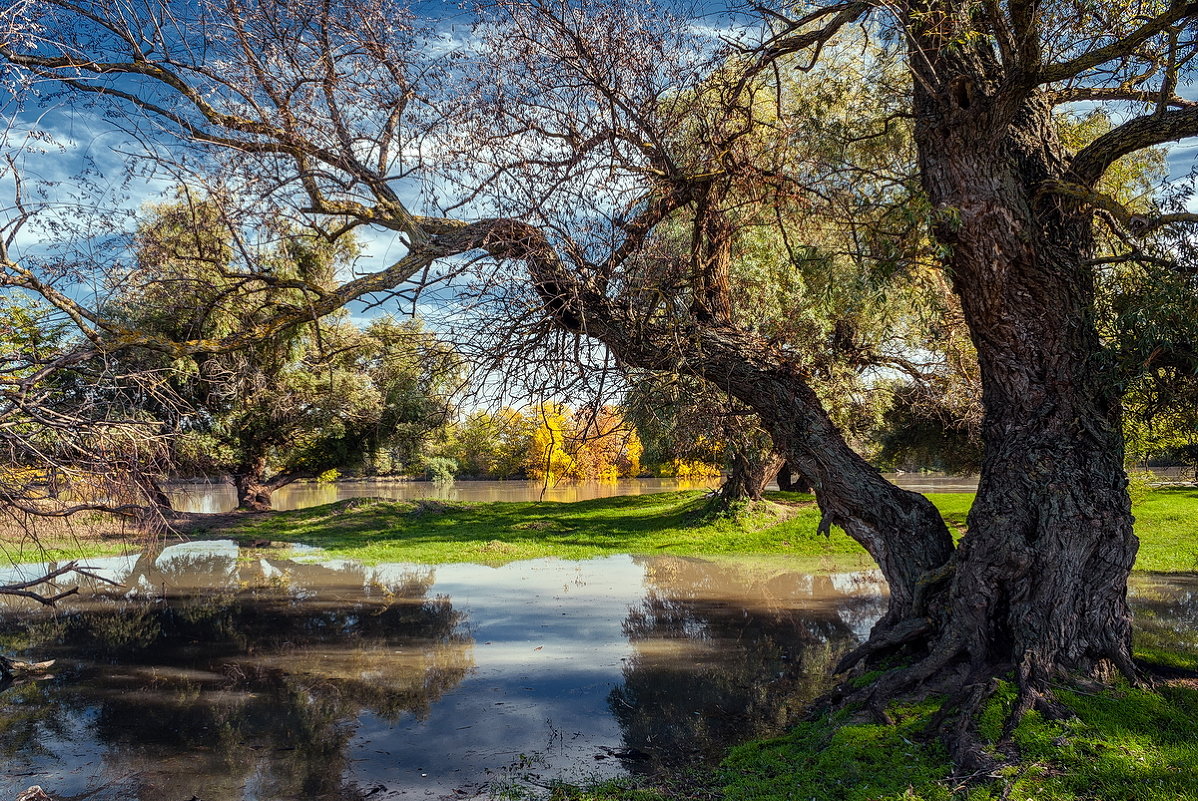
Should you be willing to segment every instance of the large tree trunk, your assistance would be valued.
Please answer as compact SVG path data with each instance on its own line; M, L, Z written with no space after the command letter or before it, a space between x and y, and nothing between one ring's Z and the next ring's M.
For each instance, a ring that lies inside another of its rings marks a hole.
M1104 659L1130 672L1130 619L1125 590L1137 547L1123 469L1118 387L1101 376L1102 353L1094 322L1095 287L1087 261L1093 249L1089 217L1070 200L1043 194L1043 181L1063 177L1068 165L1048 105L1033 98L1006 110L986 96L991 87L977 69L979 61L958 64L928 55L942 50L926 45L911 58L916 71L916 137L925 189L938 214L937 236L950 252L948 266L978 353L983 383L983 461L978 492L956 562L951 591L933 612L938 628L927 659L882 681L882 695L956 671L961 697L981 698L977 690L992 677L1014 671L1023 690L1011 722L1033 704L1045 705L1049 680L1062 673L1093 670ZM978 758L969 716L975 704L962 704L955 723L961 736L949 739L959 763Z

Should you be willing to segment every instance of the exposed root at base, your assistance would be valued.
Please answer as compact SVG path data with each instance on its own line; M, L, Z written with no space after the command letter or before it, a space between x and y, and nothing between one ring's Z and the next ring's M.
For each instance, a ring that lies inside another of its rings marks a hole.
M898 698L921 698L945 692L946 696L928 723L926 735L943 742L955 767L954 780L970 783L998 776L1001 768L1020 761L1013 742L1016 729L1031 710L1052 721L1074 719L1073 712L1056 700L1052 689L1059 670L1047 667L1038 653L1027 649L1017 664L977 658L970 650L968 637L943 631L923 655L907 666L893 669L866 687L853 687L847 679L817 702L822 712L857 705L879 723L893 724L887 709ZM904 621L842 658L840 665L854 665L858 676L870 660L911 649L931 629L930 621ZM1146 671L1137 667L1126 651L1118 653L1117 643L1109 643L1108 652L1091 665L1077 666L1081 675L1093 670L1100 681L1122 675L1135 686L1142 686ZM1003 677L1008 677L1016 689L1016 696L1003 721L1001 732L995 743L983 738L979 730L980 720L988 702L997 694ZM1160 676L1198 679L1198 671L1153 667Z

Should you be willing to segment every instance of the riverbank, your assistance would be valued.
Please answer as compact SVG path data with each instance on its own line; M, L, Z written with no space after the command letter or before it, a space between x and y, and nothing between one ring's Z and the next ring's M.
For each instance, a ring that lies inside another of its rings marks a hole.
M784 555L827 563L828 569L859 569L873 564L860 546L835 527L828 537L816 533L820 514L810 494L768 492L768 502L736 518L707 516L705 492L693 490L602 498L573 502L482 502L356 498L295 511L182 515L162 537L167 543L191 539L232 539L243 545L285 548L290 543L322 548L331 556L370 562L392 561L425 563L472 562L495 564L541 557L580 559L611 554L738 555ZM1198 572L1198 488L1180 487L1150 491L1134 506L1141 546L1135 567L1140 572ZM28 535L7 544L9 556L27 554L29 559L67 559L116 553L141 546L130 528L110 530L81 520L73 528L49 530L37 545ZM957 537L964 533L973 493L928 493Z

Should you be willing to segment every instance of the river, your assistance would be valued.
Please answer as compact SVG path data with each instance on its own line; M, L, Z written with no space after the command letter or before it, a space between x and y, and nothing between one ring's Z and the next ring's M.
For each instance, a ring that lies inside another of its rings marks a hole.
M615 481L564 482L554 485L531 481L457 481L446 483L384 479L345 480L325 483L297 482L281 488L274 494L274 508L281 510L304 508L355 497L381 497L395 499L430 498L464 501L528 501L547 500L568 502L623 495L635 495L686 489L711 489L720 485L720 478L700 481L684 481L673 479L630 479ZM220 513L233 510L238 502L231 483L205 482L175 482L166 486L167 493L176 509L183 512ZM970 492L977 488L976 478L913 473L902 474L892 473L885 476L901 486L921 492Z

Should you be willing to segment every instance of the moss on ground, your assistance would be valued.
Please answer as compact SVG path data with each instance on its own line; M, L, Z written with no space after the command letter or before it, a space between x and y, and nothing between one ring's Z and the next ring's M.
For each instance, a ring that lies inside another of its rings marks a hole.
M954 780L945 749L924 733L935 703L896 708L896 726L887 726L851 719L844 713L800 724L784 737L750 743L733 750L724 764L727 778L725 797L732 801L985 801L1198 801L1198 733L1193 724L1198 711L1198 688L1169 684L1153 690L1122 687L1097 694L1059 689L1057 698L1076 715L1076 720L1049 722L1036 713L1029 713L1012 736L1020 760L996 777L964 782ZM998 734L1015 692L1006 684L983 713L981 732L993 740Z

